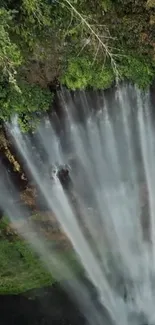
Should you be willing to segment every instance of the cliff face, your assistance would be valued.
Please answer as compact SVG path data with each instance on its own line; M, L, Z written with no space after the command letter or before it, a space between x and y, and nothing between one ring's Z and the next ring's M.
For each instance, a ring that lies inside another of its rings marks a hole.
M86 320L80 312L74 302L68 296L59 286L60 285L56 285L51 288L46 288L43 290L38 290L35 294L30 292L27 296L17 295L0 295L0 320L1 324L6 325L10 324L11 325L29 324L34 325L66 325L69 323L70 325L87 324Z
M50 90L62 84L71 89L100 88L108 88L117 80L129 80L144 88L149 86L154 81L155 65L155 0L149 0L64 0L60 1L44 0L35 0L31 1L21 0L8 0L1 1L0 8L0 123L7 120L16 112L26 128L42 112L47 111L52 98ZM53 280L26 245L8 223L1 220L0 225L0 242L1 246L0 253L2 268L0 288L1 293L21 292L41 285L50 284ZM39 211L36 189L30 184L24 172L22 164L17 158L3 130L0 130L0 160L6 167L19 189L19 202L15 203L26 205L29 213L28 217L34 222L39 232L44 234L48 240L60 243L61 248L71 248L65 237L56 224L53 216L53 229L49 224L49 216L46 211ZM20 234L25 225L18 223ZM20 278L17 279L16 274L20 274ZM10 265L10 255L12 260Z
M12 77L18 80L14 74L16 70L19 78L25 82L38 84L44 88L50 84L55 83L56 79L70 87L74 86L74 79L77 76L72 74L72 79L73 85L68 82L69 72L79 75L80 82L75 86L79 87L86 86L84 79L88 79L90 85L99 88L103 88L108 86L107 80L112 82L112 72L114 72L113 78L114 80L117 67L122 78L125 77L132 79L130 63L132 59L138 59L141 71L145 62L150 69L154 67L155 37L155 5L154 0L86 0L82 1L64 0L60 2L46 0L43 5L40 1L33 0L31 5L29 1L22 0L15 3L11 0L7 0L0 8L1 12L1 26L3 30L2 36L5 40L2 45L5 50L6 45L11 53L8 52L8 59L3 55L0 64L2 69L11 73ZM106 66L108 71L106 79L102 77L99 85L91 75L91 70L94 65L99 68L95 70L99 73L101 67ZM91 61L91 69L84 59ZM138 72L138 66L137 71L133 70L133 74ZM85 76L82 83L82 75ZM35 16L33 11L36 10ZM10 60L11 65L7 62Z
M153 82L155 66L155 7L154 0L77 0L65 0L59 1L45 0L44 2L35 0L31 2L26 0L9 0L0 2L0 73L0 121L7 121L13 113L17 113L21 123L26 130L35 118L38 119L38 114L48 109L52 99L50 90L62 84L71 89L97 88L102 89L109 88L115 81L127 79L137 84L142 88L146 88Z
M16 206L19 211L20 218L13 225L7 218L2 210L0 210L0 258L1 262L0 279L0 294L17 294L35 288L47 285L51 285L55 280L51 274L46 269L30 246L24 239L31 223L37 235L43 237L48 244L51 245L53 251L64 258L69 262L76 267L76 262L72 250L71 244L62 231L55 217L51 212L47 211L47 206L44 206L43 199L40 195L36 187L29 178L24 169L22 162L19 158L9 138L5 133L4 130L1 130L0 137L0 163L1 171L0 180L7 183L7 177L12 182L17 190L17 195L11 194L12 204ZM1 187L0 198L0 203L3 199L3 193ZM26 212L23 221L22 208Z

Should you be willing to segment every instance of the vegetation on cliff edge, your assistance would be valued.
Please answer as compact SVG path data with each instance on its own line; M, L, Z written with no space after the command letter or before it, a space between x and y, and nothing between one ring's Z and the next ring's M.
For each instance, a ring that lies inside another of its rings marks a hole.
M47 111L52 100L51 87L55 87L61 83L71 89L97 88L104 89L109 87L119 80L128 80L143 88L147 87L154 81L155 67L155 0L24 0L0 0L0 122L9 121L14 114L18 114L19 121L24 130L34 126L40 118L42 112ZM41 262L24 241L14 234L10 233L10 227L2 220L0 224L0 257L1 261L0 278L0 293L16 293L28 290L32 288L50 284L54 281L51 275L44 268ZM0 143L4 148L9 160L19 168L18 164L14 161L4 137L1 135Z
M154 79L155 59L155 5L154 0L63 0L15 0L1 1L0 8L0 69L1 73L0 84L0 116L1 120L9 119L12 113L25 114L29 119L32 113L48 109L51 100L49 92L49 86L61 83L72 89L89 87L94 88L107 88L117 80L129 80L144 88L150 85ZM36 96L35 104L29 99ZM26 93L30 94L25 98ZM27 102L26 106L22 102Z

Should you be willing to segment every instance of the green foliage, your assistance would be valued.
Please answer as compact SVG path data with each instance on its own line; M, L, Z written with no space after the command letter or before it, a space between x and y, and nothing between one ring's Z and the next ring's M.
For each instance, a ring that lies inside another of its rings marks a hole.
M111 86L115 78L114 73L111 67L109 57L102 43L105 43L117 64L121 79L128 79L144 88L152 83L154 71L153 67L155 42L154 31L154 22L153 18L154 12L154 0L70 0L71 7L67 0L58 1L48 0L16 0L16 3L12 0L2 0L0 8L0 69L1 73L0 88L0 118L5 121L13 114L18 113L21 125L27 130L34 116L40 112L47 109L50 99L49 92L41 89L37 86L28 86L28 84L21 84L21 79L31 83L31 79L43 86L43 80L45 80L45 87L56 78L70 89L83 89L87 87L98 88L106 88ZM35 66L39 66L43 77L33 78L28 79L29 69L31 69L32 75L36 74ZM91 29L92 27L95 34L92 34ZM45 77L50 76L51 81ZM97 37L101 38L100 44ZM124 53L128 53L125 59ZM85 22L89 23L90 29L88 26ZM72 4L76 8L73 10ZM119 53L124 55L119 57Z
M65 71L64 70L64 75L61 81L70 89L83 89L91 87L97 89L105 89L110 87L113 83L115 79L115 75L110 65L111 64L102 66L100 62L100 65L98 62L93 64L91 62L88 58L84 57L85 58L73 58L69 61ZM146 62L142 59L137 58L132 56L125 56L116 62L119 74L119 78L122 80L127 79L138 85L139 87L143 89L147 87L152 83L154 76L154 69L151 64Z
M22 60L22 58L19 50L16 44L12 42L10 38L9 31L11 27L14 12L12 11L8 11L2 8L2 10L0 7L0 69L1 67L3 73L8 74L9 78L14 79L14 75L16 72L16 68L21 64Z
M102 6L104 11L106 12L110 10L112 6L112 4L111 0L102 0L101 2L101 6Z
M22 58L21 51L24 55L24 48L29 47L29 54L33 47L39 34L38 31L46 28L49 23L48 16L49 18L48 8L45 2L43 5L41 1L36 1L22 0L22 4L19 8L17 0L16 6L18 10L7 10L7 5L11 7L11 0L6 1L5 9L0 7L0 70L1 74L0 79L0 121L6 121L10 119L13 114L18 114L19 119L22 129L26 131L31 127L31 128L35 126L38 120L39 113L46 111L49 107L52 97L48 89L42 89L37 85L29 85L28 83L24 83L20 80L18 72L22 62ZM15 36L15 33L19 36L17 40Z
M87 87L90 87L99 89L103 88L103 89L107 88L111 86L114 80L114 75L112 69L109 67L104 66L97 64L92 64L92 63L89 58L83 57L85 58L77 58L75 59L73 58L69 60L67 68L65 71L61 81L64 84L69 88L74 90L77 89L83 89Z
M8 218L4 217L0 221L0 259L1 263L0 272L0 294L16 294L24 292L33 289L51 285L55 282L55 278L51 274L44 266L41 260L38 256L33 250L30 245L16 235L13 231L10 225ZM70 268L76 276L82 274L83 270L76 257L72 250L64 251L60 250L57 253L61 261L70 266ZM70 272L65 274L64 273L56 280L62 281L70 276ZM46 241L47 247L53 249L54 241L50 239ZM40 218L42 216L37 216L30 218L34 220ZM21 222L18 220L19 224ZM52 264L49 266L52 267Z
M94 67L92 75L92 77L90 85L92 88L101 89L106 89L110 87L114 82L115 78L114 73L110 65L104 66L99 65L95 64Z
M9 224L9 219L5 216L1 219L0 224L0 232L6 229Z
M125 61L124 59L124 66L123 63L120 67L120 74L122 78L122 79L126 78L136 84L141 88L145 88L149 86L152 82L154 77L154 70L152 66L148 63L135 57L129 56L128 55Z
M1 77L0 88L0 120L6 121L10 119L13 115L17 114L21 125L22 129L26 131L36 125L37 117L39 113L47 111L49 107L49 105L52 100L52 96L49 90L45 89L41 89L40 86L27 84L28 83L21 83L20 86L14 85L10 83L7 79Z
M28 290L46 285L51 285L54 281L51 275L44 268L42 264L36 256L32 251L30 247L24 241L18 240L10 242L9 240L5 239L0 240L0 258L1 262L0 275L0 294L13 293L18 293L23 292Z
M68 88L73 89L82 89L86 88L89 84L91 79L91 63L86 59L81 59L77 58L79 59L73 59L69 61L67 69L64 74L64 76L62 79L62 83L66 85Z
M26 291L33 288L37 288L46 285L51 285L54 281L53 277L46 271L42 263L26 242L15 235L11 229L9 220L7 217L3 217L0 221L0 259L1 263L0 274L0 294L5 294L18 293Z
M146 6L149 8L155 8L155 0L147 0Z
M47 1L45 0L44 2L40 0L22 0L21 4L19 8L18 15L16 19L18 19L18 23L14 26L14 31L16 35L20 38L20 44L19 45L22 52L22 48L21 45L24 45L24 51L27 45L29 49L29 51L33 51L34 46L39 43L39 39L42 38L46 37L46 30L48 26L50 28L51 21L50 14L50 8ZM18 38L17 41L18 43Z

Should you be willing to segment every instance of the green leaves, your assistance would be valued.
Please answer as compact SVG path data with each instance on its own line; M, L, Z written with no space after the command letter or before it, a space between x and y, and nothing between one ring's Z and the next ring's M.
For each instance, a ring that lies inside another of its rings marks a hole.
M90 74L91 68L91 63L85 58L79 59L81 58L79 58L75 59L69 60L67 69L65 72L63 77L62 78L62 83L64 83L68 88L73 89L83 89L87 87L88 86L91 79L91 72Z
M44 29L45 27L49 25L49 12L48 14L46 3L42 4L42 1L37 0L22 0L22 5L20 9L20 15L15 11L8 10L0 7L0 70L1 74L0 81L0 121L8 121L14 114L18 114L20 123L23 129L26 130L35 126L38 121L39 113L47 110L52 99L52 96L48 89L42 89L40 86L21 82L18 73L18 69L22 63L22 57L21 50L23 42L27 43L29 50L33 50L36 40L34 35L38 35L38 30L36 33L36 28ZM22 21L22 25L16 24L14 29L13 23L13 19L18 17L19 21L22 16L23 14L24 18ZM15 33L20 35L16 43L12 40L16 40Z
M147 0L146 6L148 6L146 7L150 9L151 8L155 8L155 0Z
M111 67L109 66L104 66L98 63L96 64L97 63L92 64L92 63L88 57L84 57L80 58L71 58L68 63L68 65L61 80L63 84L64 84L69 88L74 90L77 89L83 89L87 87L90 87L99 89L103 89L107 88L111 86L114 80L114 75Z
M93 88L98 89L104 89L108 88L113 84L115 80L115 76L110 64L103 65L98 62L93 64L88 57L84 57L80 58L70 58L70 59L62 77L61 82L69 88L74 90L77 89ZM127 80L131 81L136 84L141 88L146 88L152 83L154 76L154 68L150 63L145 61L141 58L134 57L130 55L122 57L117 62L117 66L119 74L120 79L123 80L127 79Z
M144 0L64 0L60 1L44 0L6 0L0 7L0 70L1 74L0 85L0 120L8 120L12 114L18 114L20 122L25 129L29 128L33 120L37 121L36 116L47 110L51 100L50 91L40 88L37 84L46 87L56 79L60 81L70 89L101 88L105 89L111 86L115 80L115 74L117 69L121 80L128 79L143 88L150 85L154 77L154 68L153 64L154 56L154 25L151 20L148 31L149 14L153 12L153 6L154 0L148 0L149 10ZM116 69L112 70L111 63L115 63ZM29 86L28 82L36 84ZM25 79L27 83L20 82ZM108 51L105 51L104 43Z
M110 65L108 66L95 65L93 72L91 83L90 85L94 88L99 89L106 89L110 87L114 82L115 78L114 73Z
M23 130L27 131L30 128L34 127L38 121L38 115L42 112L47 111L52 100L52 95L49 90L43 89L36 85L30 85L26 83L23 83L16 88L12 85L6 79L2 79L0 85L0 120L6 121L10 119L14 114L18 114L19 120Z
M101 3L102 6L104 11L107 12L111 9L112 5L112 4L111 0L102 0Z
M2 10L0 7L0 67L4 73L10 75L14 75L16 71L16 69L22 62L22 57L20 51L15 43L12 42L9 35L9 31L11 28L12 16L14 12L8 11L2 8Z
M123 79L126 78L139 86L139 87L145 89L143 88L150 87L148 86L152 83L154 76L154 70L150 63L148 63L143 60L142 59L131 56L127 56L125 60L120 64L120 73Z

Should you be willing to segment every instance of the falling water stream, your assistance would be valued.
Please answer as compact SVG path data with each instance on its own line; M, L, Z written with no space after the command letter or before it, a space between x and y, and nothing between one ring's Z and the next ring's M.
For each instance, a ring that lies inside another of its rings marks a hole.
M125 85L117 89L109 99L102 93L96 95L96 99L92 101L87 93L71 94L63 89L59 94L59 99L65 113L58 132L49 118L45 117L38 129L32 137L21 132L18 123L18 118L14 117L11 124L5 126L13 140L17 150L25 163L32 179L42 194L48 208L56 217L69 240L88 278L96 289L100 305L103 306L109 316L108 320L103 320L103 313L91 300L87 286L77 278L72 281L73 272L68 265L59 258L53 248L52 252L44 237L39 235L29 222L25 231L24 236L38 253L49 270L55 269L56 276L66 272L68 278L66 289L75 297L87 319L89 324L113 324L120 325L133 324L137 325L154 324L155 320L155 203L154 195L155 191L155 130L149 93L142 93L133 86ZM25 212L12 203L12 196L16 197L16 190L10 180L6 181L1 171L0 184L3 194L0 199L0 204L13 222L18 218L24 217ZM61 170L67 173L67 189L59 176ZM143 188L147 194L143 197Z

